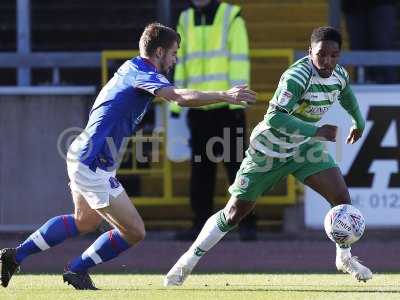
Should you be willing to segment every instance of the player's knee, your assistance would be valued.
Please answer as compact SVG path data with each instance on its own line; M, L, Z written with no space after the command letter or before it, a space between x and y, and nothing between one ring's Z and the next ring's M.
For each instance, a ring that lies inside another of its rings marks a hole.
M146 235L146 231L145 230L144 225L133 224L123 229L119 229L125 239L131 244L136 244L144 239Z
M227 223L232 226L235 226L239 224L243 218L244 218L254 209L255 203L256 202L253 202L241 200L233 196L232 196L228 202L224 209L224 213L226 218Z
M331 201L332 206L335 206L343 204L351 204L351 199L349 194L347 190L344 191L339 193L333 197L332 196L330 203Z
M93 218L87 218L80 216L79 217L75 217L75 221L78 231L82 234L89 233L95 231L98 227L100 225L101 219Z
M241 218L240 218L236 215L228 215L227 222L229 225L233 226L237 226L240 222Z
M227 223L232 226L234 226L238 225L243 218L247 215L247 212L236 207L231 207L228 212L227 215Z
M244 218L251 212L254 207L255 203L245 202L234 197L231 197L231 198L228 202L224 210L224 211L228 225L234 226L238 225L241 221Z
M131 244L133 245L138 243L143 240L144 240L145 236L145 232L144 230L142 231L130 232L130 233L125 235L125 239Z
M79 221L75 223L77 224L76 225L78 229L78 231L82 234L89 233L95 231L101 223L97 222Z
M145 239L146 233L144 226L141 228L137 229L134 235L135 240L137 241L135 242L139 242Z

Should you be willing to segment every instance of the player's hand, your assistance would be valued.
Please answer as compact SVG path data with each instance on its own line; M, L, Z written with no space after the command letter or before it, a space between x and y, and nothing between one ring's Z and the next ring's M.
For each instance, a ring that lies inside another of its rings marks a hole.
M336 138L338 127L333 125L327 125L329 124L319 127L317 130L315 137L320 138L320 139L329 141L334 142L336 141Z
M360 129L358 129L353 126L353 127L350 128L350 131L348 137L347 136L346 143L348 144L352 144L356 142L361 138L363 131Z
M238 85L224 92L225 97L227 102L231 104L235 104L245 106L247 106L256 102L256 92L249 89L247 85Z

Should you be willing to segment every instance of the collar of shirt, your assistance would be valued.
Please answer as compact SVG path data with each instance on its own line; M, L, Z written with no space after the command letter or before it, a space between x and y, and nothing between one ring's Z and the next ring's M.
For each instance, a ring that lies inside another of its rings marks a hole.
M154 72L158 72L157 68L149 59L139 56L139 57L141 60L155 70L154 71Z

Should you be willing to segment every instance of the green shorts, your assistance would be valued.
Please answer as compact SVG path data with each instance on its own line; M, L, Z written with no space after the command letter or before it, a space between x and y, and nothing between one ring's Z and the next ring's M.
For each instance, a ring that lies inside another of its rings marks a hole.
M300 146L295 155L288 158L273 158L265 155L251 147L246 151L246 155L236 176L235 182L230 186L229 191L231 195L243 200L254 201L266 191L268 191L279 181L290 174L294 175L296 178L302 182L308 177L321 171L332 168L337 167L336 163L329 153L324 149L324 145L320 141L312 140Z

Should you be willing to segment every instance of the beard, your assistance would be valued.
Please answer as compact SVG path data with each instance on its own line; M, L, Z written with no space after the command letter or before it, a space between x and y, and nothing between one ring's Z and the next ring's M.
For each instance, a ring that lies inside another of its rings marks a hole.
M168 67L166 61L166 55L165 55L161 58L160 63L160 73L166 76L170 73L171 67Z
M332 76L333 71L329 70L318 70L319 75L323 78L330 78L328 77Z
M170 72L170 68L169 68L165 66L161 66L161 71L160 69L162 75L168 76L168 75Z

